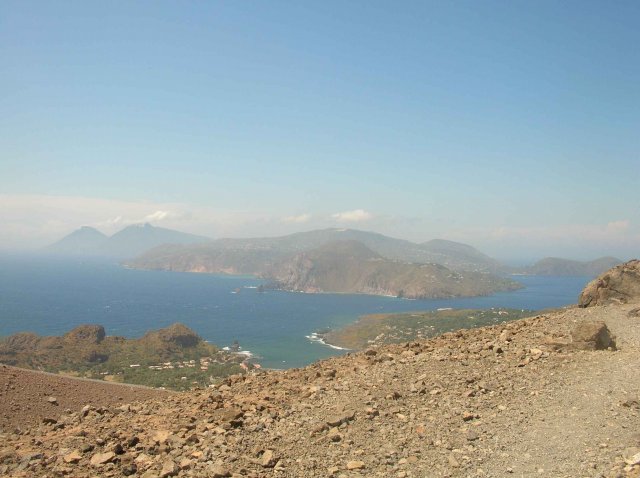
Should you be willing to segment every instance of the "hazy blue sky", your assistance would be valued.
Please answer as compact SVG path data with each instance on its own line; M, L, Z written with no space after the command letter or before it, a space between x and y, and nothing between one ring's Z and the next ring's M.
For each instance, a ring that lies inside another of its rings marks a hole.
M329 226L357 227L420 241L438 237L465 241L501 258L559 255L575 257L615 254L626 257L640 254L640 1L582 1L246 2L2 1L0 8L0 247L39 246L85 223L109 232L139 220L207 235L269 235Z

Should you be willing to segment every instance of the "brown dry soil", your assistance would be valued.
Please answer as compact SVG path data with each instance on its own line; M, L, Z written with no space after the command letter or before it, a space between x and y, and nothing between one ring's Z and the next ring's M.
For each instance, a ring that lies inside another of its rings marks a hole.
M48 476L99 477L139 476L150 478L173 476L214 477L591 477L640 477L640 436L640 319L629 304L562 311L485 328L455 332L428 340L371 349L356 354L322 361L301 369L229 377L214 389L178 394L136 403L109 402L80 412L61 403L55 423L41 423L18 435L6 429L0 438L0 475L22 477ZM572 348L570 331L579 321L604 320L617 339L618 351L583 351ZM3 396L2 416L12 412ZM33 399L46 400L44 388ZM20 406L36 406L31 399ZM75 389L86 397L81 385Z
M40 424L44 418L56 418L67 409L77 413L86 405L105 407L131 402L164 397L169 393L157 389L128 385L112 384L104 381L69 378L59 375L0 365L0 430L14 430ZM55 402L48 400L55 397Z

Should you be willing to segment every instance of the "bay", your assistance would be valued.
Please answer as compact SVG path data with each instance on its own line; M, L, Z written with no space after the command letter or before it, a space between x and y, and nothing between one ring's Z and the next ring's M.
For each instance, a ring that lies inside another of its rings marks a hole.
M81 324L94 323L103 325L109 335L139 337L149 330L164 327L175 322L182 322L210 342L223 346L238 340L242 349L251 351L263 366L271 368L299 367L320 359L345 352L309 340L308 336L317 330L340 327L353 322L363 314L427 310L447 307L458 308L480 308L503 307L538 310L576 303L578 294L590 277L515 276L526 288L485 297L430 300L409 300L386 297L339 294L309 294L274 291L259 292L260 279L244 276L227 276L127 269L114 262L94 259L57 258L38 255L2 255L0 259L0 337L27 330L43 335L60 335Z

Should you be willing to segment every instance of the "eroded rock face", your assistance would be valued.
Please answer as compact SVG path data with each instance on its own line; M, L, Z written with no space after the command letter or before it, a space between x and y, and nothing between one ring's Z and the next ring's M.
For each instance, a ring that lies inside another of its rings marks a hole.
M587 307L615 303L622 304L640 301L640 260L632 260L609 270L588 284L579 297L579 307Z
M64 339L68 342L76 343L99 344L105 337L105 331L104 327L100 325L86 324L77 327L64 335Z
M175 323L163 329L153 332L147 334L146 337L157 336L162 341L168 344L173 344L182 347L194 347L202 340L196 333L181 323Z
M571 333L573 347L582 350L605 350L609 348L616 350L615 340L604 321L585 321L576 326Z

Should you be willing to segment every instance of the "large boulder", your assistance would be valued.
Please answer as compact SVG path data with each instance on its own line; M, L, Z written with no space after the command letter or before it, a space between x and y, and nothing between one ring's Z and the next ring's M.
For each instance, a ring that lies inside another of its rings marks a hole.
M615 339L611 334L605 322L601 321L586 321L578 324L571 332L572 344L574 348L582 350L606 350L610 348L615 351L616 347Z
M636 302L640 301L640 260L632 260L613 268L603 274L588 284L582 292L579 298L579 307L585 307L615 303L622 304Z

